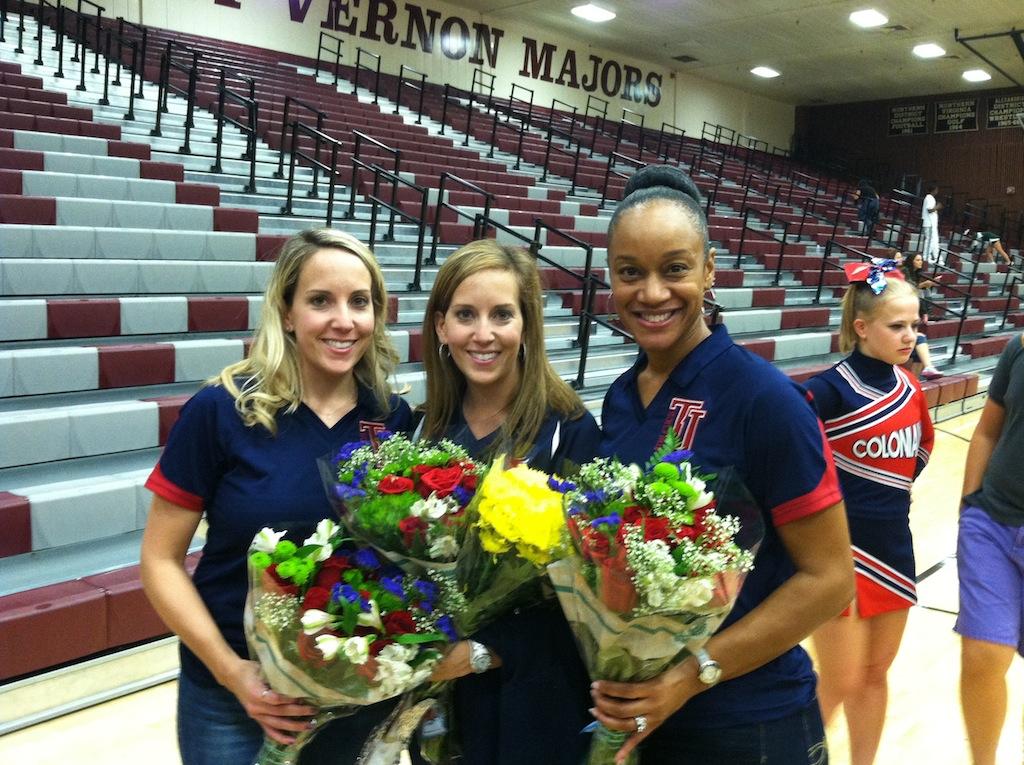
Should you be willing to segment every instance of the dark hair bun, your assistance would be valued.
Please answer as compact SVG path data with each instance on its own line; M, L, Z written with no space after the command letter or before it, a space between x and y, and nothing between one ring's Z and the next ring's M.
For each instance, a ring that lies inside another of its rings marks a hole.
M691 198L699 206L701 202L701 194L690 176L678 168L666 165L649 165L640 169L629 178L624 190L624 198L637 191L654 188L666 188L671 189Z

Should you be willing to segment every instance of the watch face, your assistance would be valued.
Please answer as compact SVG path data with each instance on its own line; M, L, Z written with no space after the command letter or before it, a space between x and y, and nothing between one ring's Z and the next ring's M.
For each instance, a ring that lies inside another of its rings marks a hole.
M708 685L712 685L718 682L721 674L721 670L718 664L714 662L707 663L700 669L699 676L700 681Z

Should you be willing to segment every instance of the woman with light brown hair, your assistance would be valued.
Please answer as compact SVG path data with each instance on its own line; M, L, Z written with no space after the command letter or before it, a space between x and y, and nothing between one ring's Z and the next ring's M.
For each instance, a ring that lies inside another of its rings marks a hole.
M567 462L581 464L593 458L601 432L577 394L559 377L546 356L543 326L543 299L536 262L524 250L481 239L463 246L441 265L429 299L423 325L424 363L428 377L422 437L452 439L479 460L506 454L542 471L559 473ZM530 765L580 762L587 740L578 734L587 721L588 681L571 634L556 602L549 601L503 618L453 647L434 679L458 679L455 685L455 723L463 759L468 765Z

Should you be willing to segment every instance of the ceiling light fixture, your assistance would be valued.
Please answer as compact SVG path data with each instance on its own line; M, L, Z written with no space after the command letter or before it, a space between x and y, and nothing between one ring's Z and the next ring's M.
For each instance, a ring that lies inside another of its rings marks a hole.
M914 55L924 59L940 57L946 54L946 50L934 43L926 43L917 45L913 49Z
M849 15L849 20L856 25L863 28L871 28L881 26L888 23L888 17L874 9L866 9L853 12Z
M591 3L576 6L571 9L572 14L582 19L596 23L601 23L609 21L615 18L616 14L611 11L597 6Z
M755 75L764 78L771 78L778 77L781 73L771 68L764 66L758 66L751 69L750 72Z
M991 79L991 75L983 69L972 69L963 72L962 77L969 82L983 82Z

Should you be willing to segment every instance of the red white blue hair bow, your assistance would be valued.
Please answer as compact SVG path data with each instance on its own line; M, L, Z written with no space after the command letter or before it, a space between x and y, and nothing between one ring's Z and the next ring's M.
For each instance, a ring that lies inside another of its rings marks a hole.
M887 283L887 275L891 274L898 278L904 278L895 260L891 259L872 258L869 262L849 263L844 265L844 270L850 285L865 281L875 295L879 295L885 290Z

